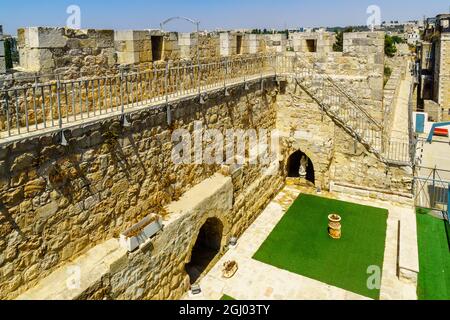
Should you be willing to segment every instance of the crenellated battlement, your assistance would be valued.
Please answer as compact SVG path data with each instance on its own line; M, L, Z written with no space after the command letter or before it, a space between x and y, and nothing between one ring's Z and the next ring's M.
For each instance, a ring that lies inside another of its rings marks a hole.
M19 71L38 73L55 73L74 72L99 75L109 71L114 71L119 66L157 63L162 61L193 60L199 59L203 61L212 60L221 57L266 53L276 53L283 54L289 51L301 54L308 53L319 55L331 53L335 42L335 34L328 32L298 32L271 34L251 34L238 31L215 32L183 33L155 30L101 30L91 29L75 30L67 28L41 27L30 27L18 29L18 46L20 57ZM355 55L369 55L376 52L382 54L379 49L384 35L380 33L361 32L345 34L344 53ZM373 62L380 61L380 57L371 58Z

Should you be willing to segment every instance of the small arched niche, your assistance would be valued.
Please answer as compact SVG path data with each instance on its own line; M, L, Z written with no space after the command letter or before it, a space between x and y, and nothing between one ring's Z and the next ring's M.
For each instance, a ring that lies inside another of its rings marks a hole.
M302 151L299 150L290 155L287 162L287 178L300 178L300 168L302 164L302 158L306 166L305 170L306 174L305 179L315 185L315 176L314 165L310 158Z

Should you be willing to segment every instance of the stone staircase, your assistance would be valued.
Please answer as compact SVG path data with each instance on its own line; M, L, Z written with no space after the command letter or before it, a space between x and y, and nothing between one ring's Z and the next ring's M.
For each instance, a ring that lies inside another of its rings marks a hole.
M409 145L401 142L393 141L387 139L384 133L383 126L379 123L352 96L317 65L303 60L297 57L293 67L295 84L299 87L314 100L331 119L362 144L382 162L390 163L409 164L410 160L409 155Z

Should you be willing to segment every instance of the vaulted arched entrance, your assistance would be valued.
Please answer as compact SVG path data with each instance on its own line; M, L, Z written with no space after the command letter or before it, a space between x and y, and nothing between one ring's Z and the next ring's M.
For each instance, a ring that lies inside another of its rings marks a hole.
M220 252L223 233L223 223L217 218L209 218L204 224L200 230L195 244L193 248L190 262L186 264L185 269L189 276L191 284L194 284L208 268Z

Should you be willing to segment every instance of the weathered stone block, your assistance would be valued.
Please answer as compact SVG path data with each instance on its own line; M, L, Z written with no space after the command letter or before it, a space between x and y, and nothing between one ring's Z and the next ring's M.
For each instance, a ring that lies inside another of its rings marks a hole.
M88 36L92 37L91 38L95 39L97 49L98 48L111 48L114 46L115 34L114 30L89 30L88 32Z
M108 62L107 62L109 66L114 66L117 62L117 57L116 52L114 48L104 48L102 51L102 55L106 56Z
M115 31L115 36L114 34L115 41L127 41L146 40L150 40L150 35L149 31L141 30L118 30L120 31Z
M131 64L138 63L139 61L139 57L140 53L138 52L117 52L117 62L120 64Z
M61 48L65 47L67 43L67 39L64 35L64 28L34 27L27 28L25 35L26 46L32 48Z
M6 73L6 62L4 57L0 57L0 74Z
M54 201L52 202L36 209L36 215L38 219L46 219L54 215L58 210L58 206L57 202Z
M5 52L4 41L2 40L0 40L0 57L4 57L5 56Z

